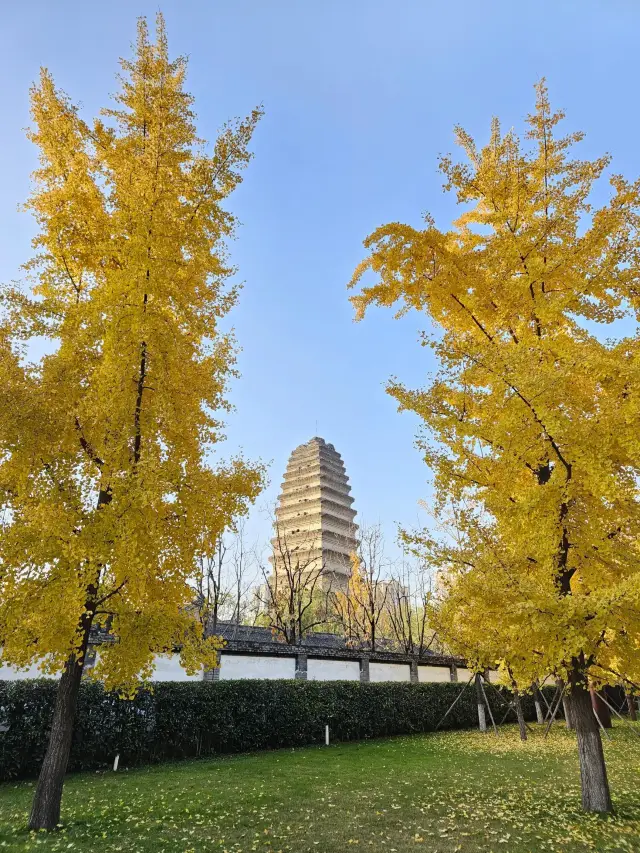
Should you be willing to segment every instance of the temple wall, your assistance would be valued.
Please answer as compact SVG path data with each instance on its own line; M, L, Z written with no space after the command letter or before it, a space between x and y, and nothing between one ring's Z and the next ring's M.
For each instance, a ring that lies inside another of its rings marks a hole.
M200 681L204 678L202 670L194 675L188 675L184 668L181 666L179 653L169 655L156 655L154 660L155 668L150 681Z
M329 681L336 680L349 680L360 681L360 665L358 660L340 660L313 658L309 658L307 662L307 680Z
M292 647L275 641L266 629L238 625L240 637L227 636L225 648L220 655L220 665L217 669L198 672L189 676L182 666L178 653L157 655L151 681L201 681L244 679L291 679L321 681L347 680L364 683L388 681L422 683L452 681L451 670L463 662L459 659L438 655L418 657L381 649L374 652L333 645L335 638L331 635L319 635L325 639L317 645L305 644ZM43 677L35 665L24 671L8 666L0 666L0 680L21 680ZM466 684L471 674L469 670L461 666L457 669L457 680ZM97 644L90 647L88 666L93 662L101 647ZM264 632L267 638L242 639L242 634ZM496 673L491 672L490 679L495 682Z
M45 675L39 670L37 665L33 665L24 670L18 669L12 666L6 665L0 665L0 680L21 680L41 678L58 678L54 675Z
M220 680L233 679L295 679L296 661L295 657L273 657L254 655L233 655L222 653L219 675Z
M465 682L469 681L472 676L472 672L468 669L460 666L457 670L457 678L458 682Z
M418 673L418 679L420 683L439 682L447 682L451 681L451 673L449 667L435 666L430 666L418 665L417 669Z
M369 667L369 680L372 682L395 681L410 681L410 664L400 664L380 662L375 662L371 661Z

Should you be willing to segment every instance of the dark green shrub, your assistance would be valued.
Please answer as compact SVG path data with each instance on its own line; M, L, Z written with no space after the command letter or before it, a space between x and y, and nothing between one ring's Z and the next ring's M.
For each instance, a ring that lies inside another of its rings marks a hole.
M323 743L325 725L329 723L332 742L430 731L434 729L461 690L462 684L448 683L431 684L242 680L215 682L157 682L151 690L143 690L131 701L121 699L91 681L82 684L69 770L109 768L118 752L122 767L174 759ZM44 755L55 698L56 682L44 680L0 681L0 781L37 775ZM470 685L441 728L471 728L477 725L476 695ZM494 690L488 688L488 696L496 721L501 721L505 710ZM523 700L526 719L535 719L532 697Z

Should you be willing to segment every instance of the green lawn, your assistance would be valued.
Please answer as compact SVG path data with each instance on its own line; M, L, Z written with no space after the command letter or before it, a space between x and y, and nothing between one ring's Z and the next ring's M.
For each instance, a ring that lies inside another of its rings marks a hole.
M520 744L515 727L504 727L500 737L476 732L450 732L377 741L179 763L114 773L79 774L68 777L63 804L63 830L50 836L29 834L25 827L33 784L0 785L0 850L149 851L227 851L233 853L244 851L342 853L353 849L397 853L412 851L521 853L532 851L640 851L640 741L627 726L617 725L605 747L617 815L604 819L580 813L578 766L574 738L557 725L545 741L539 728L526 744Z

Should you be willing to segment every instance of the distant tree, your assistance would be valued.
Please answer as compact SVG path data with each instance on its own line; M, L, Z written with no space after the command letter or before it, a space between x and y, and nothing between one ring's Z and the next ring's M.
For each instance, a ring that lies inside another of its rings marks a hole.
M386 607L390 585L389 573L390 563L385 552L384 536L380 525L363 526L360 528L356 552L352 556L351 574L346 590L337 590L332 596L332 609L336 620L350 645L374 650L379 646L381 639L388 636L385 623L387 612Z
M475 509L461 518L465 540L452 549L444 608L457 626L471 618L479 655L483 655L489 616L512 637L507 652L514 679L523 688L551 673L560 673L569 686L581 768L583 807L590 811L609 812L611 801L599 730L590 704L589 685L637 679L640 671L640 610L639 509L640 441L638 437L640 340L636 334L609 345L592 333L593 323L610 324L624 316L633 321L640 312L639 186L612 176L610 200L594 210L588 197L609 162L607 156L590 162L570 158L580 133L559 139L555 129L563 114L551 112L545 86L540 84L534 114L529 117L528 147L511 131L504 136L494 119L488 144L480 151L465 130L456 131L469 163L460 166L447 156L441 161L447 187L466 208L450 231L440 231L429 217L423 230L395 223L379 228L365 241L371 255L357 268L352 285L371 272L377 280L352 298L359 317L372 304L390 306L401 299L405 308L425 311L438 333L427 343L439 358L440 370L427 390L411 391L394 382L389 389L402 408L415 412L430 431L419 442L434 473L437 500L467 503ZM468 559L483 530L489 534L497 559L486 548ZM447 641L455 648L456 634L452 626Z
M196 585L197 591L197 604L200 620L204 628L210 633L215 634L220 620L231 621L235 626L245 623L249 617L251 593L255 578L252 553L245 540L245 518L242 517L233 521L233 528L224 532L213 545L204 542L197 556L199 571Z
M385 625L389 638L395 647L406 654L421 656L433 647L437 639L429 620L429 607L433 598L433 578L429 565L422 559L407 559L404 555L402 560L391 569L385 605Z
M227 617L236 625L247 624L251 620L253 591L260 570L256 557L256 549L246 540L245 517L240 517L236 522L231 543L229 547L229 592Z
M331 595L332 577L325 572L325 562L319 549L317 533L313 531L294 532L274 516L274 537L271 544L269 565L264 560L260 564L263 582L256 591L259 608L258 623L269 627L277 638L290 645L297 645L311 632L327 625L330 618L329 603Z
M211 549L207 548L197 555L197 561L200 569L197 581L197 597L196 604L201 622L204 630L215 634L224 608L228 604L231 593L226 576L226 560L228 547L222 534Z
M192 99L184 89L186 61L169 59L164 23L159 15L155 44L149 41L145 22L140 21L134 58L122 62L124 74L114 108L103 111L104 118L88 125L45 70L31 93L33 128L29 134L41 155L28 208L37 221L36 254L27 266L33 290L3 288L0 326L0 641L2 661L22 666L38 661L49 674L61 672L49 742L35 793L29 828L52 830L59 822L63 780L71 745L77 698L92 628L108 626L118 641L103 645L93 675L128 694L151 672L154 654L179 647L187 671L216 664L217 638L205 636L192 604L202 540L216 542L233 518L243 514L262 488L263 468L238 459L214 469L205 462L211 447L222 439L219 412L227 408L227 383L235 375L233 339L219 330L219 321L235 303L237 292L224 286L230 271L223 247L236 222L221 204L239 183L259 111L223 129L210 156L195 133ZM49 353L34 364L25 361L24 343L40 335L53 343Z

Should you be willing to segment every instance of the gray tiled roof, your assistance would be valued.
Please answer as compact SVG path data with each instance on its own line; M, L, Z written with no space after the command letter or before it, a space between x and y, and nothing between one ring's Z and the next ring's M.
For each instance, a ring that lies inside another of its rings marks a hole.
M275 636L269 628L264 627L243 625L231 622L218 622L216 632L227 641L248 642L264 645L282 645L282 640ZM331 633L313 632L306 636L300 645L304 647L333 649L337 650L348 648L344 637ZM390 650L391 643L382 639L379 643L380 651L386 648ZM431 655L431 651L425 651L423 655Z

